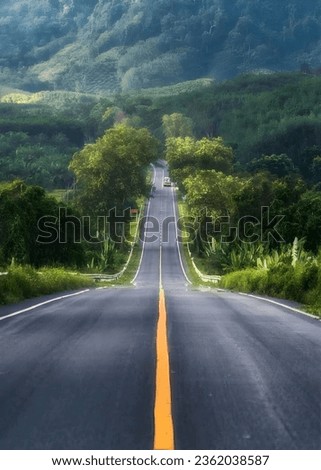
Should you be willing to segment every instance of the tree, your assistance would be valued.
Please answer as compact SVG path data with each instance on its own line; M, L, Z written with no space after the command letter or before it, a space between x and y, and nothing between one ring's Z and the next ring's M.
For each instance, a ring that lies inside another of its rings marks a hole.
M215 169L216 171L220 171L224 173L229 173L232 171L233 155L233 150L229 147L225 146L222 138L218 137L219 138L204 138L196 142L196 151L195 155L198 160L198 166L202 169Z
M211 237L224 234L228 236L231 225L232 218L236 210L236 206L234 198L235 193L239 191L244 183L240 178L236 177L212 170L201 170L188 177L184 182L184 186L186 190L186 201L189 211L189 215L194 218L195 234L196 236L194 241L197 251L203 251L204 247L204 242L208 241ZM221 217L229 217L229 220L222 221Z
M292 206L290 215L291 219L291 231L299 238L306 238L306 248L315 252L317 252L320 246L321 242L320 219L321 221L321 192L307 191L301 197L297 204Z
M192 119L187 117L180 113L174 113L170 115L164 115L162 119L162 123L163 131L165 138L190 137L193 135L193 123Z
M0 238L1 242L0 249L0 263L4 266L10 263L12 259L19 263L26 263L37 267L47 265L81 266L85 263L84 248L82 244L74 242L75 238L79 239L81 235L80 228L77 233L68 229L66 224L68 221L66 217L74 216L70 209L59 218L61 205L53 198L47 196L43 188L36 186L29 186L19 179L9 183L0 185ZM38 237L42 232L50 232L53 236L40 244ZM44 224L45 222L50 223L51 231ZM60 243L61 239L65 242Z
M222 138L204 138L200 140L196 140L191 137L179 137L177 138L169 138L166 142L166 159L169 163L173 178L180 184L190 175L199 170L214 170L226 173L232 172L233 152L231 148L224 145Z
M258 173L244 179L244 185L234 195L234 199L237 207L237 211L236 215L238 220L245 216L248 216L260 218L262 206L271 206L273 199L273 180L268 173Z
M313 178L313 182L317 184L321 182L321 158L320 156L316 156L313 160L311 167L311 173Z
M201 217L206 212L209 217L216 218L222 216L230 216L234 214L236 210L236 206L234 198L235 194L240 191L244 184L244 181L237 177L212 170L203 170L195 173L184 181L184 185L186 189L186 200L192 216Z
M107 213L109 209L114 208L124 209L127 203L133 199L145 194L147 190L146 181L146 166L157 157L158 142L147 129L137 129L120 124L106 131L104 135L93 144L86 145L84 149L74 155L70 168L75 174L79 190L79 201L82 209L92 214Z
M249 169L251 172L264 171L268 171L272 174L281 177L283 177L295 171L295 168L292 159L285 154L277 155L274 154L269 156L263 156L259 158L252 160L249 165Z

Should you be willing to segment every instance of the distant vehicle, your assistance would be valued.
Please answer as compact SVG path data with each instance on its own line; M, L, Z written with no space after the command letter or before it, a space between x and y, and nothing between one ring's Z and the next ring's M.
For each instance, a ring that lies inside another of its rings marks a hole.
M163 186L166 187L170 187L171 185L171 179L168 177L164 177L163 182Z

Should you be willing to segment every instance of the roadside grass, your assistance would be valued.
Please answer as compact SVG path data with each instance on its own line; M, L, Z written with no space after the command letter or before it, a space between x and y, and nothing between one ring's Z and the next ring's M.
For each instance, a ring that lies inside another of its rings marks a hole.
M293 300L303 305L303 309L321 319L321 270L320 266L306 266L298 265L294 267L282 265L268 270L251 268L233 272L223 276L219 284L222 288L234 291L263 295L282 299Z
M139 241L139 233L141 221L144 215L145 211L144 206L146 202L144 198L139 198L136 204L136 208L140 208L139 217L134 220L130 223L130 235L133 245L132 249L127 253L126 258L123 257L121 264L119 262L114 266L113 271L109 274L115 274L119 273L124 269L127 263L126 268L122 275L116 280L108 281L101 281L99 284L100 287L105 287L122 286L129 285L134 278L138 269L141 257L142 251L142 245ZM130 254L131 250L132 251L131 256Z
M141 257L142 250L142 246L137 243L134 247L132 255L127 267L123 274L117 279L108 281L106 280L100 281L95 283L95 287L112 288L116 286L124 286L128 287L132 286L131 282L134 278L137 272L139 265Z
M94 282L88 278L77 273L72 274L61 268L43 268L39 271L29 266L15 266L8 269L8 274L0 276L0 305L4 305L21 301L25 299L36 297L69 290L76 290L94 286Z
M189 279L195 287L208 287L213 288L218 287L217 283L211 282L206 282L202 280L196 271L194 267L193 262L194 262L196 266L202 273L207 274L211 274L204 270L204 267L200 260L193 257L193 261L190 254L189 248L187 243L181 243L182 251L185 263L187 270L187 275ZM186 205L178 194L178 217L187 217L188 215ZM182 234L183 238L188 237L188 233L182 230Z
M137 242L134 247L131 259L130 260L126 270L122 276L116 281L111 284L116 285L123 286L127 285L128 286L134 278L137 272L139 265L141 257L142 251L142 246L141 244Z
M137 271L139 265L141 254L142 248L139 243L140 242L135 242L131 256L131 249L126 253L118 253L113 267L103 272L98 272L97 269L88 269L84 272L83 270L83 276L86 274L92 275L94 274L105 275L103 274L114 276L119 275L124 269L124 271L117 279L103 280L99 280L95 281L95 287L113 287L116 285L129 285L131 281L134 277Z
M211 284L203 282L198 275L195 270L188 250L187 244L183 243L181 244L182 248L182 252L185 263L185 265L187 272L186 274L194 287L202 287L207 286L207 287L211 286Z
M130 227L130 236L133 241L134 245L132 249L132 253L128 263L128 258L126 261L128 264L125 271L119 279L112 284L117 285L129 285L134 278L139 266L140 261L142 252L142 245L139 241L139 235L140 225L145 213L144 207L146 202L144 198L139 198L136 203L136 207L140 209L139 217L134 221L131 222ZM148 182L151 177L149 171L146 177ZM119 271L124 267L125 263L121 267Z
M106 282L101 282L100 286L108 287L119 286L129 286L134 278L137 272L142 254L143 247L139 240L139 233L141 221L145 214L145 207L148 202L145 197L142 196L136 200L136 208L140 210L138 218L130 223L130 235L131 239L134 244L131 257L128 263L128 260L128 257L122 265L118 265L118 273L123 269L127 261L128 264L125 271L120 278L114 281ZM146 173L146 179L148 186L152 186L153 176L153 171L150 166Z

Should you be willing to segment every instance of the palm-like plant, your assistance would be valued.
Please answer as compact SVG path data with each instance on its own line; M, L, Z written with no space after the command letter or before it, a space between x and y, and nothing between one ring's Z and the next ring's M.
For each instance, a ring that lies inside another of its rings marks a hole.
M102 243L100 252L95 256L91 260L87 265L89 269L98 271L99 272L105 272L108 270L113 268L115 263L116 249L115 242L108 238Z
M282 264L290 266L291 265L295 268L298 264L303 265L308 265L312 263L317 263L316 258L304 249L305 240L296 238L292 245L286 244L282 244L276 249L271 249L268 244L258 243L247 244L245 243L229 245L220 243L213 238L205 245L205 253L208 258L212 258L215 264L224 272L229 272L236 271L248 268L255 268L263 270L268 270L276 267Z

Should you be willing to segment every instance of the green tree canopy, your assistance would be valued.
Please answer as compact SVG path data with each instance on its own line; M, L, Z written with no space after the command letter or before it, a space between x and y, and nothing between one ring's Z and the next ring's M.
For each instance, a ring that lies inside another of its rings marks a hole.
M234 197L235 193L239 192L245 183L240 178L212 170L203 170L195 173L184 181L184 185L186 189L186 200L192 216L201 217L206 214L211 217L215 218L220 216L233 215L236 209Z
M70 229L67 234L66 216L73 216L72 212L68 209L68 214L64 211L59 223L58 219L60 213L59 209L62 205L58 203L55 199L48 196L43 188L36 186L29 186L19 179L12 182L0 185L0 238L1 242L0 251L0 263L3 267L10 263L12 259L19 263L26 263L37 267L47 265L82 266L84 262L84 253L83 246L79 243L74 243L74 238L80 238L80 233L73 233ZM38 236L42 235L40 231L49 232L53 235L48 242L39 243ZM50 223L51 228L44 226L45 222ZM65 240L61 244L60 240Z
M133 199L146 193L146 166L157 157L158 142L146 128L139 129L120 124L109 130L93 144L86 145L84 149L74 155L70 168L75 173L79 191L79 198L82 209L94 213L105 213L110 209L115 207L123 209L126 204Z
M192 119L187 117L180 113L174 113L170 115L164 115L162 119L162 125L164 134L166 138L189 137L193 135L193 123Z
M249 167L250 172L264 171L268 171L272 174L277 176L282 177L286 176L295 171L295 168L292 160L285 154L278 155L272 154L274 155L265 155L259 158L254 159L250 162Z
M229 173L232 171L233 155L233 150L229 147L225 146L222 138L204 138L197 140L191 137L180 137L176 138L169 138L166 142L166 159L169 163L173 177L178 183L182 183L190 175L199 170L214 170L225 173Z
M320 249L321 239L320 223L321 217L321 192L316 192L311 190L303 193L299 201L289 209L289 217L292 223L290 229L292 233L295 233L298 238L305 238L306 242L305 247L309 250L316 252Z

